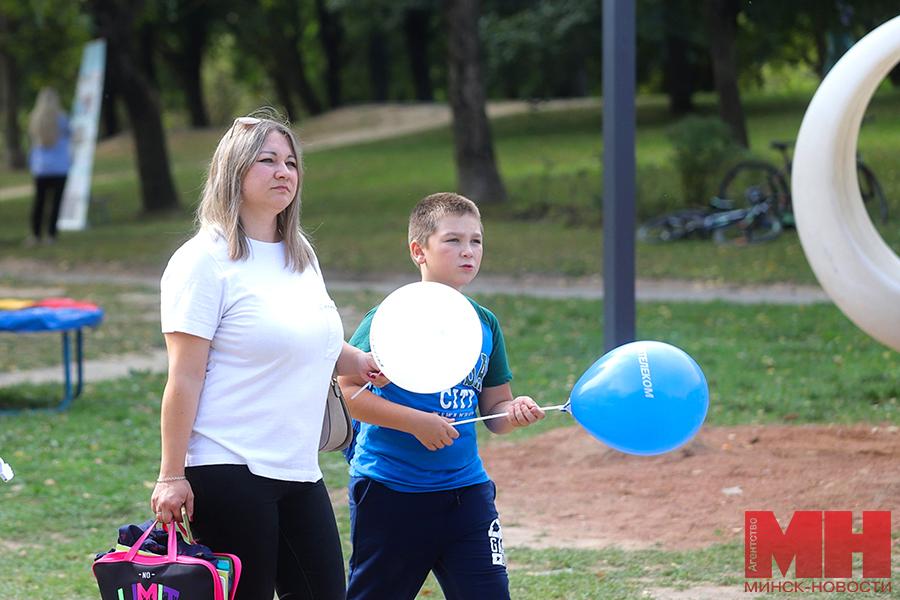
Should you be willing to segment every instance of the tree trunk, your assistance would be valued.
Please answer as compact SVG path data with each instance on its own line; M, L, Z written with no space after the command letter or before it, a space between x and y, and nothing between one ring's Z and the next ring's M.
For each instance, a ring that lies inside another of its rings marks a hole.
M718 97L719 116L731 128L735 141L745 148L749 146L742 103L737 81L738 71L734 44L737 24L736 18L740 8L740 0L705 0L709 34L714 84Z
M157 91L151 87L142 74L135 71L129 72L129 64L122 65L123 98L133 131L142 193L142 204L145 212L156 212L178 208L179 204L170 172L168 154L165 135L162 123Z
M290 121L299 120L300 112L294 102L291 92L290 86L284 74L280 72L269 72L275 92L280 101L281 106L280 111L284 113Z
M140 71L129 43L132 36L140 33L135 30L134 21L142 6L141 0L122 2L103 0L88 0L85 5L96 21L98 35L107 39L108 74L112 81L111 87L119 92L125 104L132 128L135 144L143 210L150 213L179 208L178 199L171 176L165 134L163 128L157 90L151 85L152 78Z
M14 23L0 13L0 109L3 127L2 148L3 152L2 163L4 167L13 170L24 169L27 165L26 156L22 148L22 134L18 122L19 102L19 72L17 60L4 46L2 41L9 38L13 35Z
M429 42L432 38L431 23L432 10L428 8L410 8L405 11L404 20L404 30L409 58L411 75L414 86L416 99L423 102L430 102L434 100L434 93L430 75Z
M164 50L163 55L184 95L184 100L190 116L192 126L199 128L209 127L210 123L205 104L201 79L202 62L208 40L209 20L207 13L200 10L187 11L183 21L177 24L179 34L176 47Z
M447 29L448 79L449 95L453 118L453 133L459 193L478 203L488 204L505 202L507 194L497 169L490 127L486 112L486 100L481 65L478 23L480 0L443 0L443 20Z
M117 91L113 86L112 78L109 72L109 59L107 62L104 79L104 89L101 104L101 125L99 135L102 138L115 136L120 132L121 128L117 111L117 99L118 95Z
M276 25L267 30L270 37L267 42L272 48L271 56L276 59L268 65L269 74L274 78L280 78L288 93L296 92L306 111L311 115L317 115L323 112L322 103L316 95L306 73L306 68L301 49L301 33L303 26L300 7L296 0L286 2L282 1L269 16L276 20ZM291 119L297 119L300 115L291 115Z
M389 101L390 81L390 72L386 37L380 21L371 26L368 36L368 61L370 82L373 100L377 102L385 102Z
M192 126L198 128L209 127L210 121L206 110L201 79L201 52L187 54L176 72L185 96L185 100L191 119Z
M319 21L319 35L326 61L325 82L329 106L333 109L342 105L342 91L340 77L342 63L340 50L344 32L339 11L329 11L324 0L316 0L316 8Z
M669 97L669 106L671 114L678 116L693 112L694 108L692 97L694 89L693 75L688 55L688 46L685 37L688 31L684 15L683 0L665 0L663 4L663 17L665 30L666 64L664 75L664 84Z

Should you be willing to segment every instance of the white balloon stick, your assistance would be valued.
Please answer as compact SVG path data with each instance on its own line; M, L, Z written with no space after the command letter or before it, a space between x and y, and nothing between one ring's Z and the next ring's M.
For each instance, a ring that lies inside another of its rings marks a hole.
M351 400L355 399L363 390L367 389L371 386L371 382L368 382L363 386L351 396Z
M454 426L503 417L507 417L509 413L497 413L480 417L468 419L460 421L455 421L451 423ZM568 402L566 404L544 407L540 407L544 412L554 410L567 411L569 404Z

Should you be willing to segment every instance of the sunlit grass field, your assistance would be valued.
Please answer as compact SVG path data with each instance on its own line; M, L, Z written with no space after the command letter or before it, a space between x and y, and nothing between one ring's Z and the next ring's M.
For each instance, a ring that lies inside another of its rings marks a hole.
M146 520L159 458L159 403L165 376L137 372L125 379L89 385L66 413L34 411L0 418L0 455L16 469L16 479L0 488L0 599L96 598L98 594L89 566L95 553L110 548L118 525ZM708 426L777 423L899 424L900 356L862 333L830 303L799 306L650 302L638 304L637 337L666 341L688 351L703 368L712 391ZM554 113L529 113L493 122L500 167L512 198L505 207L485 207L485 274L589 276L601 273L603 232L599 224L601 116L597 109ZM313 236L326 276L413 272L405 247L407 214L414 203L428 193L455 187L450 131L442 129L395 139L307 153L303 223ZM193 209L206 165L220 132L173 131L168 140L176 186L182 196L183 212L149 217L141 213L131 142L126 135L98 147L91 229L62 234L56 246L25 249L18 245L27 232L28 195L0 201L0 251L5 258L34 259L58 271L160 274L171 252L191 233ZM743 590L743 547L731 543L693 552L507 548L513 597L525 600L600 598L636 600L658 587L724 586ZM603 353L602 301L556 300L499 295L475 297L496 313L504 327L516 391L530 394L542 405L562 403L579 375ZM636 248L640 277L695 279L726 283L815 282L795 232L788 231L773 243L746 249L723 249L706 240ZM39 282L0 271L0 290L16 294L42 290L99 303L107 311L104 325L86 333L85 351L88 360L161 348L155 288L131 284ZM639 213L646 217L663 206L677 207L683 202L672 160L664 100L641 99L638 136ZM896 247L900 208L896 163L900 124L895 109L897 94L885 93L872 102L859 147L885 186L893 216L881 234ZM754 151L774 161L767 140L794 137L808 99L749 98L747 108ZM58 336L0 334L0 373L59 364ZM59 383L0 388L0 409L50 407L61 391ZM322 457L349 557L349 527L345 496L346 465L339 454ZM373 292L332 292L348 324L382 298ZM572 421L552 418L506 437L527 445L529 437ZM27 173L0 173L0 191L29 184ZM442 598L438 586L430 580L420 598Z
M600 109L575 109L567 111L539 111L496 119L493 128L499 166L511 199L503 206L483 206L488 256L482 272L516 275L544 274L570 276L598 275L602 268L601 202L602 115ZM456 188L449 128L350 146L308 152L305 157L303 226L313 235L325 271L350 275L405 271L411 267L405 253L405 230L409 210L418 199L432 192ZM169 135L172 170L182 209L174 214L150 215L142 214L131 140L126 134L99 144L89 230L64 233L55 248L23 249L19 244L27 233L29 193L0 202L0 246L5 256L46 260L63 268L109 265L160 272L171 253L192 231L192 217L206 165L221 132L178 130ZM718 248L706 239L661 246L639 245L636 253L638 277L685 278L729 282L815 282L794 230L789 230L772 243L750 249ZM662 98L647 98L639 103L637 136L638 214L641 220L686 205L678 174L671 165L672 143L668 136L673 122ZM896 162L896 142L900 119L894 109L898 93L888 91L877 95L869 108L858 146L881 181L890 205L892 220L880 229L887 243L900 248L897 229L900 218L900 182ZM777 156L767 145L771 139L793 139L809 98L749 99L746 106L754 154L776 162ZM0 190L29 184L27 172L0 173ZM697 101L703 112L714 113L710 100L701 98Z

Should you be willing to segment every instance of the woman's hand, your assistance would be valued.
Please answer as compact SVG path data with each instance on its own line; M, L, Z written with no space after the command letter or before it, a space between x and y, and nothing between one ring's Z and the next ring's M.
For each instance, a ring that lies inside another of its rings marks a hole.
M157 482L151 498L151 507L158 521L167 524L173 520L182 522L181 506L185 506L189 521L192 519L193 513L194 495L190 483L186 480L180 479L175 481Z
M340 375L352 377L358 377L362 382L369 383L377 387L382 387L391 381L381 373L380 369L371 352L364 352L344 342L344 347L338 361L337 370Z

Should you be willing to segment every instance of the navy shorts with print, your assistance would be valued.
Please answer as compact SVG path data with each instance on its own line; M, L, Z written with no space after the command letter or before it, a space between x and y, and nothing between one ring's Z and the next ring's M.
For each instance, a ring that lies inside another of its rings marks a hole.
M414 599L430 571L434 572L448 600L483 598L501 600L509 598L508 583L499 518L494 502L496 489L493 481L446 491L415 493L399 492L368 478L353 477L349 484L352 554L349 565L348 600Z

